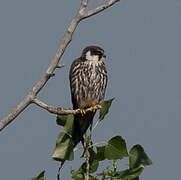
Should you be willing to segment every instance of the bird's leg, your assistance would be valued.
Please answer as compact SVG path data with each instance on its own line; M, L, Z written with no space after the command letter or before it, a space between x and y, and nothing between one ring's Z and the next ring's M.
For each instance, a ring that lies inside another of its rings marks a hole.
M77 114L80 113L83 117L86 113L85 109L84 109L79 108L75 110L75 114Z
M95 112L97 108L98 109L101 109L103 107L99 104L97 104L95 105L90 107L91 109L91 111Z

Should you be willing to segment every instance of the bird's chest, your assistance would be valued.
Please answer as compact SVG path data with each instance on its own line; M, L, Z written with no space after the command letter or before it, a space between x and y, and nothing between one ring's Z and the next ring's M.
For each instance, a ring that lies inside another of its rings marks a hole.
M80 86L84 87L89 93L89 91L93 91L98 85L98 84L101 80L102 74L101 67L101 63L92 62L90 63L91 62L83 64L83 68L81 68L81 75L80 75L81 77Z
M78 94L79 99L78 100L81 107L88 107L92 105L93 104L97 104L99 101L99 93L101 86L101 77L103 76L100 70L100 64L93 63L85 64L87 63L83 64L82 63L82 67L80 71L79 78L78 83L77 81L77 86L79 86L79 96Z

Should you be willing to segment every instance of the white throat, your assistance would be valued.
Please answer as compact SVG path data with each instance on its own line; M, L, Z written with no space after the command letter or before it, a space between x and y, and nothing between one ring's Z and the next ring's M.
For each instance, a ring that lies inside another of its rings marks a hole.
M90 61L99 61L99 56L97 55L91 55L91 52L89 50L86 54L86 59Z

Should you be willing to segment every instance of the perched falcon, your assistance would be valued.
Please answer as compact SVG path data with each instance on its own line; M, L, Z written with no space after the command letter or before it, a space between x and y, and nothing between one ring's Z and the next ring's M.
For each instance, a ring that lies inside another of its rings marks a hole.
M82 111L83 110L90 107L94 109L95 107L99 107L100 106L100 102L104 97L105 92L107 84L107 73L104 62L104 58L106 57L103 49L97 46L87 46L83 51L81 57L73 61L73 62L70 69L69 76L71 92L73 107L73 109ZM83 136L86 131L92 122L93 118L95 114L95 111L89 111L85 113L86 114L80 113L75 115L74 120L74 127L72 137L74 143L74 147L81 141L83 141Z

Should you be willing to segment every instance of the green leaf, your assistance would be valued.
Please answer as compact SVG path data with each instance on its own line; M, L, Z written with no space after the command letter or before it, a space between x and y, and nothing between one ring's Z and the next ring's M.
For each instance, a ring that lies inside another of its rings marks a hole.
M69 161L73 160L74 156L73 155L73 143L72 139L66 132L62 131L58 136L56 143L56 146L54 152L52 156L53 159L58 161L71 160Z
M105 154L104 156L105 150L105 146L100 146L102 147L96 147L97 151L95 158L99 161L101 161L105 160Z
M64 126L64 131L71 135L72 133L72 131L74 123L74 116L70 114L71 115L61 115L57 116L57 120L56 121L58 125L63 126Z
M115 99L113 98L105 101L101 104L102 106L101 110L100 108L99 121L98 119L99 122L103 120L106 115L109 111L110 105L111 107L112 101Z
M141 165L140 167L129 170L129 172L126 176L122 177L122 180L137 180L138 179L139 180L139 176L140 176L144 169L143 165L142 167Z
M104 175L106 175L112 178L117 176L115 176L116 174L116 172L112 171L109 167L107 167L105 173L104 171Z
M117 172L116 176L115 177L119 179L121 178L123 180L139 180L139 177L142 172L143 172L144 168L145 167L141 166L136 168L130 170L130 169L125 170L123 171Z
M99 165L99 161L95 158L96 154L93 149L93 147L88 149L90 157L89 155L89 162L90 168L89 172L92 173L96 172ZM82 169L82 172L86 173L86 162L85 162L80 166L82 167L78 170Z
M84 178L85 180L84 175L81 170L71 170L71 175L72 179L77 180L84 180Z
M74 124L74 116L73 115L69 115L67 119L66 123L64 127L64 131L71 135L72 135L73 128Z
M89 147L91 148L88 148L89 154L90 155L89 159L91 160L95 159L96 154L93 149L93 147Z
M56 124L60 126L63 126L63 128L65 124L67 119L67 115L57 115L56 120Z
M130 151L129 154L129 165L130 169L135 168L141 166L139 165L147 166L152 164L152 161L151 160L145 152L141 145L137 144L138 145L133 146Z
M133 179L131 180L139 180L139 176Z
M89 178L89 180L100 180L98 179L97 178L90 175Z
M90 173L92 173L96 172L99 166L99 161L95 159L91 160L90 161Z
M93 159L89 161L90 167L89 172L92 173L96 172L98 168L99 164L99 161L95 159ZM85 174L86 172L86 162L84 162L81 166L81 168Z
M105 152L104 154L107 159L112 160L121 159L125 157L128 157L128 154L125 140L120 136L116 136L114 137L108 141L108 145L105 146Z
M42 171L37 177L30 179L33 180L44 180L44 175L45 171Z

